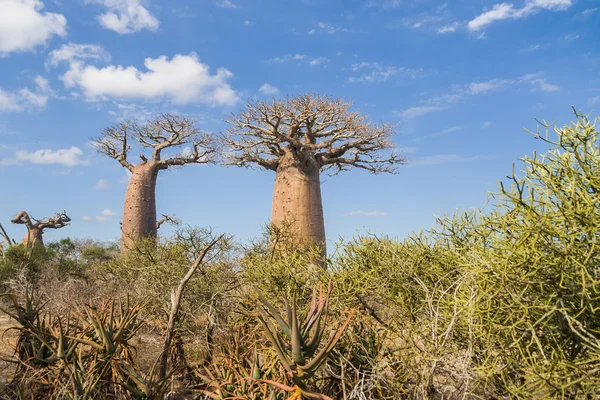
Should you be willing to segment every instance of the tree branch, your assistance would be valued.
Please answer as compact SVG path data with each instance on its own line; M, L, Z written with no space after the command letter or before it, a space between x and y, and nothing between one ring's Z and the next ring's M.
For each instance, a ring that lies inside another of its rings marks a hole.
M246 167L257 166L271 170L277 170L281 159L285 154L313 156L321 169L336 169L335 173L355 167L365 169L374 173L395 171L395 166L405 162L404 158L393 152L386 156L381 154L395 147L392 140L396 127L388 124L375 124L367 120L367 117L349 109L352 104L341 99L332 99L328 97L311 94L269 102L250 102L238 115L232 114L227 121L231 126L220 138L221 143L231 150L227 158L228 164ZM287 147L290 151L284 151Z

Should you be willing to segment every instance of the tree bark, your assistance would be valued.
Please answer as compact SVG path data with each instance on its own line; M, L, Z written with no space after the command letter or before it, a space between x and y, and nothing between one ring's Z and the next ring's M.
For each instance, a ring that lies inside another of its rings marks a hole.
M326 254L325 243L326 243L322 202L320 186L320 167L314 158L310 156L302 157L294 154L287 150L285 155L281 158L276 173L272 207L271 224L277 226L290 226L292 232L301 243L319 246L324 257Z
M27 249L31 249L35 246L39 246L44 247L43 238L43 230L38 228L34 228L28 229L28 231L24 237L21 242Z
M138 165L133 168L132 176L128 185L125 197L122 225L121 252L125 253L134 248L135 242L143 238L156 238L157 234L156 200L155 195L156 183L159 170L159 166L156 162L150 161Z

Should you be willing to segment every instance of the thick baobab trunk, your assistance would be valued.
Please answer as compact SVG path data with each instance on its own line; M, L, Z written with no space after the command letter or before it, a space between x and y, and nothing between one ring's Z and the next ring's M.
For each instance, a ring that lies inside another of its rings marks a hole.
M276 226L281 225L287 226L288 224L299 241L306 244L320 245L323 255L325 255L325 235L324 220L320 186L319 168L315 160L307 157L306 161L300 161L288 154L281 158L276 174L273 197L271 223Z
M43 238L43 230L38 228L32 228L27 230L28 231L21 242L28 250L34 246L39 246L44 247Z
M157 225L155 191L157 178L159 169L156 163L150 161L133 167L133 174L128 185L125 197L122 225L121 252L125 253L133 248L135 242L143 238L156 238L157 234Z

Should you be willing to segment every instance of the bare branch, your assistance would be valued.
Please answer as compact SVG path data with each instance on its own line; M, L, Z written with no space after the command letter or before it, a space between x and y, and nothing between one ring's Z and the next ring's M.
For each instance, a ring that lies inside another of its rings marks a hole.
M139 155L142 165L152 161L160 169L192 163L208 163L214 161L217 150L212 135L202 132L195 126L196 120L188 117L174 114L164 113L149 121L143 123L138 121L122 121L104 130L100 138L94 140L93 144L99 152L117 160L132 172L136 166L127 161L127 154L131 148L127 141L132 139L143 149L152 149L151 156L146 156L143 152ZM182 152L164 159L162 154L165 149L186 146Z
M211 249L225 237L225 235L220 235L207 244L195 260L184 277L182 279L177 287L172 289L171 296L171 300L169 318L163 344L163 349L159 359L158 377L163 380L166 375L168 357L174 332L176 319L179 312L181 301L186 285L193 275L205 261L205 258Z
M37 220L35 227L37 229L44 229L48 228L53 229L59 229L69 225L71 220L69 216L64 211L61 213L56 213L51 217L41 220Z
M396 127L388 124L375 124L367 120L367 117L349 109L353 103L314 94L306 94L301 96L270 102L253 101L246 105L246 109L237 114L233 114L226 120L231 126L220 138L221 142L231 150L227 158L228 164L246 167L258 166L270 170L277 170L281 158L288 154L312 155L321 169L334 169L335 173L355 167L365 169L374 173L395 171L395 166L406 161L400 156L392 152L386 156L387 151L395 147L392 140Z
M158 230L164 223L168 223L170 224L177 225L181 223L181 221L173 216L165 215L167 214L162 214L162 218L161 219L157 221L156 229Z
M127 153L131 148L127 140L128 135L131 128L135 127L136 123L135 121L122 121L113 126L105 129L99 138L92 140L92 144L100 154L106 155L118 161L124 167L133 172L133 165L127 161Z
M10 221L14 224L21 224L25 225L28 230L34 229L34 225L31 218L30 217L27 212L23 211L21 211Z

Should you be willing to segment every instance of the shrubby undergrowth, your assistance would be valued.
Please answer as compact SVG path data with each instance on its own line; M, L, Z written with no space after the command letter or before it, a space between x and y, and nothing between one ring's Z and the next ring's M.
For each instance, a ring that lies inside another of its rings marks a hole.
M281 399L288 398L383 399L596 398L600 396L600 275L599 231L600 227L600 145L594 121L577 112L575 122L551 132L547 126L532 135L552 147L546 154L522 158L522 172L510 174L509 184L501 184L486 208L440 218L435 229L414 234L403 240L367 235L340 243L328 260L326 271L314 262L322 253L317 249L299 249L283 231L272 232L248 246L237 246L232 239L204 229L186 228L157 244L139 242L135 251L122 259L113 246L66 240L32 251L15 244L1 253L0 272L5 291L12 293L2 306L14 316L18 328L15 377L5 389L7 399L18 394L26 398L82 398L81 389L89 386L97 398L215 398ZM135 311L137 325L117 353L92 343L107 343L92 326L106 327L114 314L112 298L121 314ZM177 287L201 254L205 256L187 282L173 329L166 376L156 373ZM80 374L106 365L85 381ZM324 347L325 351L313 369L309 364ZM355 310L347 328L339 330L351 310ZM61 345L72 353L57 355ZM319 336L320 344L315 348L312 339Z

